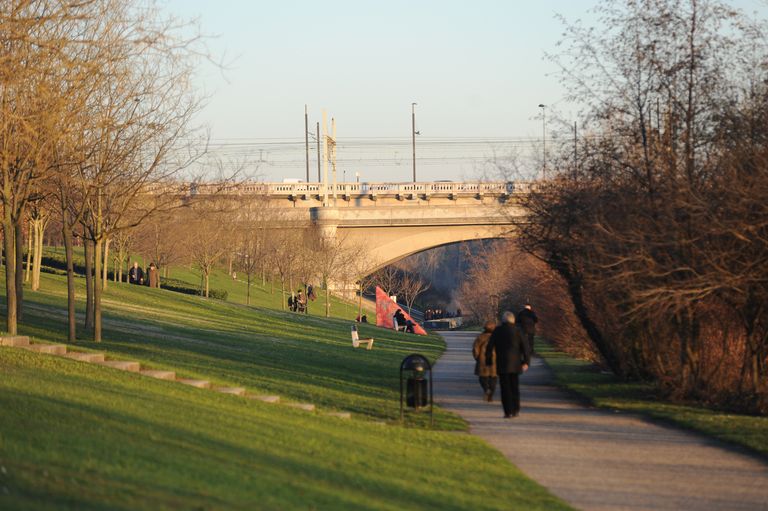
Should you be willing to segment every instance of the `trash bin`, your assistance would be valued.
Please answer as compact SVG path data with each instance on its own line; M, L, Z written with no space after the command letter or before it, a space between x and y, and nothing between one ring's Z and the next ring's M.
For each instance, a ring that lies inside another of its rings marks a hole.
M417 411L425 407L429 404L430 410L430 425L433 425L433 399L432 370L431 365L426 357L418 354L413 354L404 358L400 367L400 417L403 422L405 413L404 405Z
M428 402L427 387L427 379L420 374L414 374L414 376L406 379L406 406L413 408L420 408L426 406Z

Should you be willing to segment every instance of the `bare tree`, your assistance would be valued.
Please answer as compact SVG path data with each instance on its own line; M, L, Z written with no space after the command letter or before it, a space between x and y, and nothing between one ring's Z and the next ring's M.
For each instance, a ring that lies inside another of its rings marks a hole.
M389 296L397 295L400 291L400 270L394 265L390 264L376 271L373 275L373 281L375 285L379 287Z
M431 287L431 283L422 278L421 274L414 272L405 272L402 277L400 283L400 289L409 312L409 314L412 313L412 309L414 302L419 295Z
M251 287L254 276L261 271L268 253L267 226L270 218L262 200L257 199L248 203L245 207L240 210L240 215L237 221L236 244L236 267L241 273L246 275L246 304L250 306Z
M22 225L26 218L26 208L37 188L53 168L52 153L60 135L61 120L68 118L67 93L62 90L61 81L70 79L67 55L62 49L72 35L73 18L90 10L88 1L77 5L52 1L12 0L0 5L0 46L4 49L0 55L0 155L0 198L6 270L6 289L7 305L6 328L9 334L16 335L23 299L21 268L23 248Z

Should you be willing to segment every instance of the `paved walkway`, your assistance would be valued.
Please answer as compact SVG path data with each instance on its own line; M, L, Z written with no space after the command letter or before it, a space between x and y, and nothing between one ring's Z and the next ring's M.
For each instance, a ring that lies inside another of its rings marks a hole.
M471 432L485 439L528 475L576 508L590 510L768 510L768 465L747 456L733 452L713 441L698 435L654 424L628 414L593 409L581 406L551 384L551 373L540 359L535 359L532 368L521 378L522 408L520 416L514 419L503 419L498 388L494 403L483 402L481 389L473 372L472 343L476 334L463 332L443 333L449 348L435 367L435 393L438 403L464 417L471 424Z

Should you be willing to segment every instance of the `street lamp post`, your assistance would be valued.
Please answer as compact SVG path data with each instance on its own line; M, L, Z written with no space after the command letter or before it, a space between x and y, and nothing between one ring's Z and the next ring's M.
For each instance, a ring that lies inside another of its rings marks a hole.
M546 181L546 159L547 155L546 150L546 121L545 123L546 115L545 116L546 108L546 104L539 104L538 107L542 109L542 139L543 157L542 176Z
M415 124L415 106L418 104L414 102L412 104L412 139L413 161L413 182L416 182L416 157L415 140L415 136L420 133L416 131Z

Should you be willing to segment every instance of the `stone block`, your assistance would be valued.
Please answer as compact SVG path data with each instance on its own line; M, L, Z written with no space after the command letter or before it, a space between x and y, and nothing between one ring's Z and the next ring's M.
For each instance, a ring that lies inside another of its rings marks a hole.
M79 361L83 362L94 363L103 362L105 359L105 355L102 353L96 353L74 352L70 352L63 355L65 357L70 359Z
M131 372L140 372L140 363L131 361L127 361L109 360L110 361L97 362L98 364L116 369L123 370Z
M39 353L45 354L62 355L67 354L67 349L66 345L44 344L31 344L28 346L23 346L23 348Z
M211 383L207 380L187 379L181 378L176 380L179 383L192 386L197 388L208 389L211 387Z
M347 412L331 412L324 414L324 415L341 419L351 419L351 413Z
M214 390L222 393L240 396L244 396L246 393L246 389L242 387L219 387Z
M4 336L0 338L0 346L18 347L22 347L29 346L30 340L28 336Z
M269 403L280 403L280 396L274 395L247 395L246 397L250 399L256 400Z
M288 406L305 411L312 412L316 410L316 406L314 404L300 403L288 403Z
M158 370L141 370L140 373L144 376L146 376L158 379L165 380L175 381L176 377L176 373L172 371Z

